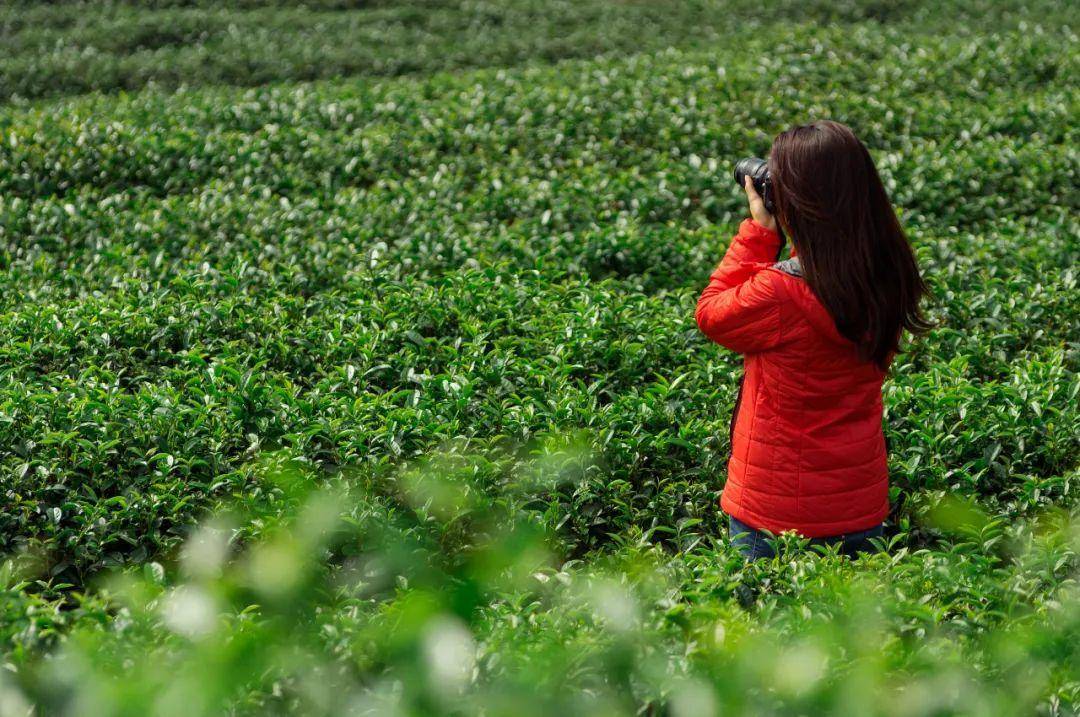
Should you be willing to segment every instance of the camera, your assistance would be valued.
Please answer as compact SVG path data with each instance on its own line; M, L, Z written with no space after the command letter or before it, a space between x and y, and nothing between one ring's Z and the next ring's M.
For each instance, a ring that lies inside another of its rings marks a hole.
M740 187L744 186L746 176L750 177L755 189L762 198L765 207L768 213L776 215L772 183L767 161L761 158L752 157L739 160L736 164L734 170L734 180Z

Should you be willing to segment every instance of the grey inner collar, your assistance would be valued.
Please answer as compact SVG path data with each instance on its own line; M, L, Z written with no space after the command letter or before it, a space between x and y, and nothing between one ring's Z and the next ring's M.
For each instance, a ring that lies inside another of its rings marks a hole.
M794 257L778 262L772 266L790 275L798 277L803 277L803 272L800 261L798 257Z

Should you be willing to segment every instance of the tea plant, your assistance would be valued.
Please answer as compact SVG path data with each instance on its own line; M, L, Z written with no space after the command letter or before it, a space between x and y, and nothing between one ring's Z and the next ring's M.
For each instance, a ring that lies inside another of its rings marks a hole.
M204 2L16 4L0 11L0 29L12 50L0 62L0 226L0 554L5 664L0 705L73 713L368 712L849 713L872 699L871 714L1064 714L1077 712L1076 520L1080 446L1080 311L1075 7L1064 3L729 3L453 3L364 4L247 2L226 8ZM884 390L893 497L886 554L855 562L785 550L777 561L746 567L727 544L719 503L739 359L708 344L692 321L695 297L746 209L729 176L733 158L762 153L780 128L816 115L849 122L870 146L933 290L931 334L905 347Z

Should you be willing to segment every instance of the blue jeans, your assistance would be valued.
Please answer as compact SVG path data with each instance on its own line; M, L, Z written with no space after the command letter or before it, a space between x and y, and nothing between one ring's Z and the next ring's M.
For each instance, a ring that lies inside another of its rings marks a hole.
M729 532L733 543L748 560L754 560L773 557L775 553L774 548L768 541L770 537L768 533L754 529L729 515ZM871 543L871 538L880 537L883 533L883 525L879 524L867 530L822 538L812 538L809 545L840 545L840 553L853 558L860 552L877 552L878 548Z

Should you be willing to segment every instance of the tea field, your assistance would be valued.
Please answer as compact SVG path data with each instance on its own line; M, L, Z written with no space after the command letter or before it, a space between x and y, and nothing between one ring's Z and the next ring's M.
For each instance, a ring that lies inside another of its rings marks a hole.
M1080 713L1080 169L1078 5L1046 1L642 2L212 2L162 1L11 3L0 16L0 454L0 715L297 714L674 715L1064 715ZM747 566L729 544L719 504L740 360L704 339L692 319L697 296L747 209L729 174L734 159L764 154L777 131L816 116L850 123L871 149L932 289L932 332L905 346L884 389L893 501L884 553L854 560L802 551L790 537L776 559Z

